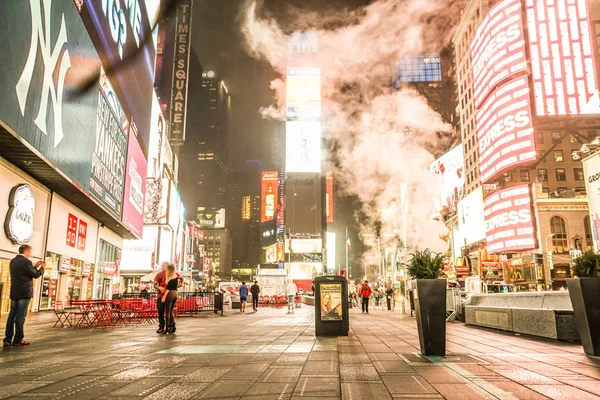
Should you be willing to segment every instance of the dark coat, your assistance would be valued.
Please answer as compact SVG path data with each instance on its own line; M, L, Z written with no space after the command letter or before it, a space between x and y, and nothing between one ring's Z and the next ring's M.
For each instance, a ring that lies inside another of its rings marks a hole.
M43 268L37 270L29 259L22 255L18 255L10 261L10 275L11 279L10 296L11 300L30 299L33 297L33 283L32 279L37 279L45 273Z
M251 292L253 296L257 296L260 292L260 289L258 285L257 284L253 284L250 289L250 293Z

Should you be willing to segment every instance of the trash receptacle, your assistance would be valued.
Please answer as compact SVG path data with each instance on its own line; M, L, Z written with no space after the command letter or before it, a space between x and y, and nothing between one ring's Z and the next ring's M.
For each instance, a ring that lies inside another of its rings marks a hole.
M216 315L219 311L223 316L223 294L220 292L216 292L214 295L214 312Z
M346 278L339 276L324 276L315 278L315 327L317 336L347 336L349 331L348 287Z

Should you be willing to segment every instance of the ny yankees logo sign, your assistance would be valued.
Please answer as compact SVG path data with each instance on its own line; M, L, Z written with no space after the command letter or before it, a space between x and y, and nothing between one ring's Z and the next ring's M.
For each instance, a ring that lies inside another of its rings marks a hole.
M37 116L34 121L37 126L44 134L48 136L47 121L48 98L52 102L54 126L54 148L60 143L64 136L62 122L62 103L65 77L68 70L71 66L69 52L66 48L67 36L64 13L61 17L61 24L56 42L52 46L51 39L51 16L52 0L29 0L31 11L31 37L28 57L15 88L21 113L24 116L28 96L34 71L35 63L39 50L43 64L43 77L40 104ZM58 66L57 82L55 83L53 77L56 71Z

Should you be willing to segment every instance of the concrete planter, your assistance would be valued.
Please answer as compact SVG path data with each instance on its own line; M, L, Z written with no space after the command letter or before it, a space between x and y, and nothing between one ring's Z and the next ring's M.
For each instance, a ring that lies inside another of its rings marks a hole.
M585 353L589 355L600 356L600 278L572 278L567 280L567 285L572 304L579 333Z
M446 281L442 279L416 279L413 292L420 346L422 354L428 356L444 356L446 348Z

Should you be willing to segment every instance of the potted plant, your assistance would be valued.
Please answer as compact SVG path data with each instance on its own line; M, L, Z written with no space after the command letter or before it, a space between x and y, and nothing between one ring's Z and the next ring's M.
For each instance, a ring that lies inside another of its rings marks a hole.
M567 279L567 285L580 337L585 353L589 355L600 356L600 255L592 252L586 252L573 260L572 268L576 278Z
M413 293L421 353L427 356L444 356L446 345L446 281L440 278L443 273L443 254L435 253L427 249L423 251L417 251L411 254L407 266L407 274L414 279L413 284Z
M386 291L387 309L390 310L392 309L392 300L394 295L394 291L393 287L390 286Z

